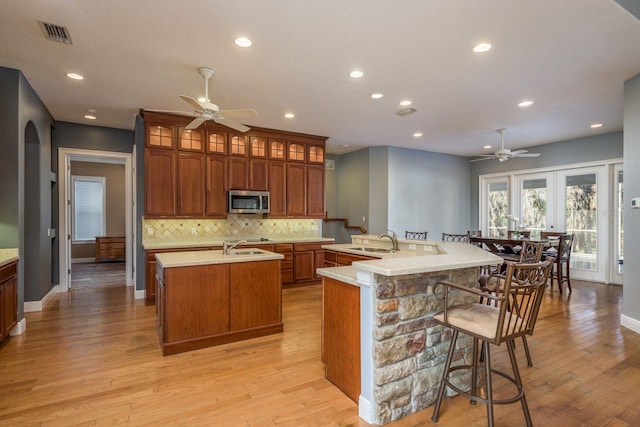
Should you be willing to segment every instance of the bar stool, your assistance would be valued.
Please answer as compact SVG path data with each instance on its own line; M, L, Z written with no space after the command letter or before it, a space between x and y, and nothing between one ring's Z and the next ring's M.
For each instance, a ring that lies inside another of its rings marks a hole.
M438 282L434 288L434 294L439 287L443 287L444 310L433 317L434 321L453 330L450 346L436 400L432 421L437 423L443 396L447 386L472 401L486 404L488 423L490 427L494 425L493 405L521 402L527 427L533 425L527 404L525 394L514 351L514 339L531 332L534 327L553 260L547 260L539 263L516 263L507 261L507 269L500 288L503 290L496 295L488 295L476 289L450 282ZM469 335L473 338L472 364L466 365L451 366L456 347L459 332ZM513 375L491 368L491 344L498 346L505 342L513 373ZM513 396L502 399L494 399L492 387L492 374L500 375L515 385L517 392ZM456 302L455 292L470 292L482 298L493 300L489 305L478 302L459 304L448 307L451 290L456 290L451 298ZM459 370L471 371L471 384L469 390L464 390L454 384L448 375ZM483 368L484 387L479 382L479 368ZM484 357L480 362L479 352L481 342ZM486 397L482 397L482 389Z

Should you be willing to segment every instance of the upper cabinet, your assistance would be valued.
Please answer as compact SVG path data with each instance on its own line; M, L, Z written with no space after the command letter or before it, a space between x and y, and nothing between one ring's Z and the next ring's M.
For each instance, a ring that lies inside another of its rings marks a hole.
M246 190L267 191L271 192L271 217L278 218L322 217L324 213L324 182L325 138L283 131L255 127L244 134L210 121L195 129L185 129L192 118L160 113L141 111L145 124L145 217L150 218L166 217L209 218L226 218L228 190Z

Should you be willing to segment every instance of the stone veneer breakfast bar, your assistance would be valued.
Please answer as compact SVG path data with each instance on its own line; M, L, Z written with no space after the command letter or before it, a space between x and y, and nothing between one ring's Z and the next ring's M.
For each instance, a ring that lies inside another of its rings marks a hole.
M381 259L355 262L351 265L317 270L325 279L325 284L340 282L359 288L360 324L360 391L358 400L360 417L372 424L385 424L427 407L434 403L450 340L450 332L433 323L432 316L443 308L443 300L433 294L433 285L440 280L449 280L472 287L477 285L478 266L503 263L501 258L467 243L420 241L400 240L399 252L379 255L365 254ZM353 244L324 245L325 250L363 255L362 247L388 247L390 243L372 236L353 237ZM455 357L470 360L471 338L457 341L462 345ZM332 350L325 348L325 354Z

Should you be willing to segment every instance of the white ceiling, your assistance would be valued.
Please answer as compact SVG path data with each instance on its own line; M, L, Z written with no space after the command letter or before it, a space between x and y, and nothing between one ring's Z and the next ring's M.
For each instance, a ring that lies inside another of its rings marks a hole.
M328 136L329 153L342 153L366 146L389 145L468 156L494 151L501 138L494 130L506 127L505 144L514 149L623 129L623 81L640 72L640 22L612 0L74 0L2 0L0 19L0 66L20 69L56 120L127 129L132 129L139 108L190 111L178 95L203 96L205 82L195 69L200 66L212 67L216 72L210 82L210 99L223 109L254 108L259 117L241 120L244 124ZM46 40L37 21L67 26L73 42L72 46ZM411 99L418 112L405 118L395 114L402 99ZM485 54L473 54L472 47L483 40L492 43L493 49ZM242 49L232 43L241 34L254 40L253 48ZM64 77L69 70L83 74L86 80L76 82ZM97 109L98 119L90 122L82 117L86 109ZM348 76L352 69L361 69L365 76L356 81ZM515 105L525 98L536 102L526 110ZM372 91L385 94L381 100L369 99ZM297 115L293 120L282 117L289 110ZM588 126L597 121L604 127L594 130ZM418 130L424 134L420 139L412 136ZM490 151L481 148L488 143L494 146Z

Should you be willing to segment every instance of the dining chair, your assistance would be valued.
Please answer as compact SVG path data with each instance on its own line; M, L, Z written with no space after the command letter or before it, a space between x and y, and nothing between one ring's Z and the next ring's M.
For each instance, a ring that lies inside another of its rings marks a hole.
M554 231L541 231L540 234L540 238L544 240L544 239L548 239L550 237L557 237L567 233L566 232Z
M456 234L444 233L443 231L442 236L442 241L455 242L469 242L469 234Z
M558 238L558 243L557 250L554 248L545 251L545 256L551 256L556 259L555 264L550 275L551 281L551 288L553 288L554 279L558 284L559 292L563 293L563 285L566 281L569 292L572 292L570 278L570 259L574 234L561 234Z
M537 263L519 263L507 262L507 271L502 280L501 287L504 291L496 295L489 296L492 304L472 303L458 303L460 294L466 292L486 297L480 290L451 282L438 282L434 288L434 294L441 295L444 300L444 310L433 316L433 321L453 331L432 418L433 423L438 421L443 397L447 387L471 400L473 404L479 402L487 405L488 426L494 426L494 418L493 405L521 402L527 427L533 425L527 403L514 349L514 340L529 333L534 327L542 300L543 294L552 264L552 259ZM451 367L456 348L459 332L472 337L473 341L471 363ZM499 371L491 366L491 345L500 346L504 342L506 345L513 374ZM506 398L494 399L492 375L498 375L515 385L517 392L512 396ZM471 383L465 390L460 382L464 378L469 378ZM461 376L456 371L469 371L471 375ZM479 358L479 346L482 346L483 360ZM481 369L484 375L477 375ZM443 287L442 292L436 289Z
M422 240L427 240L427 237L428 231L421 232L405 231L405 239Z

